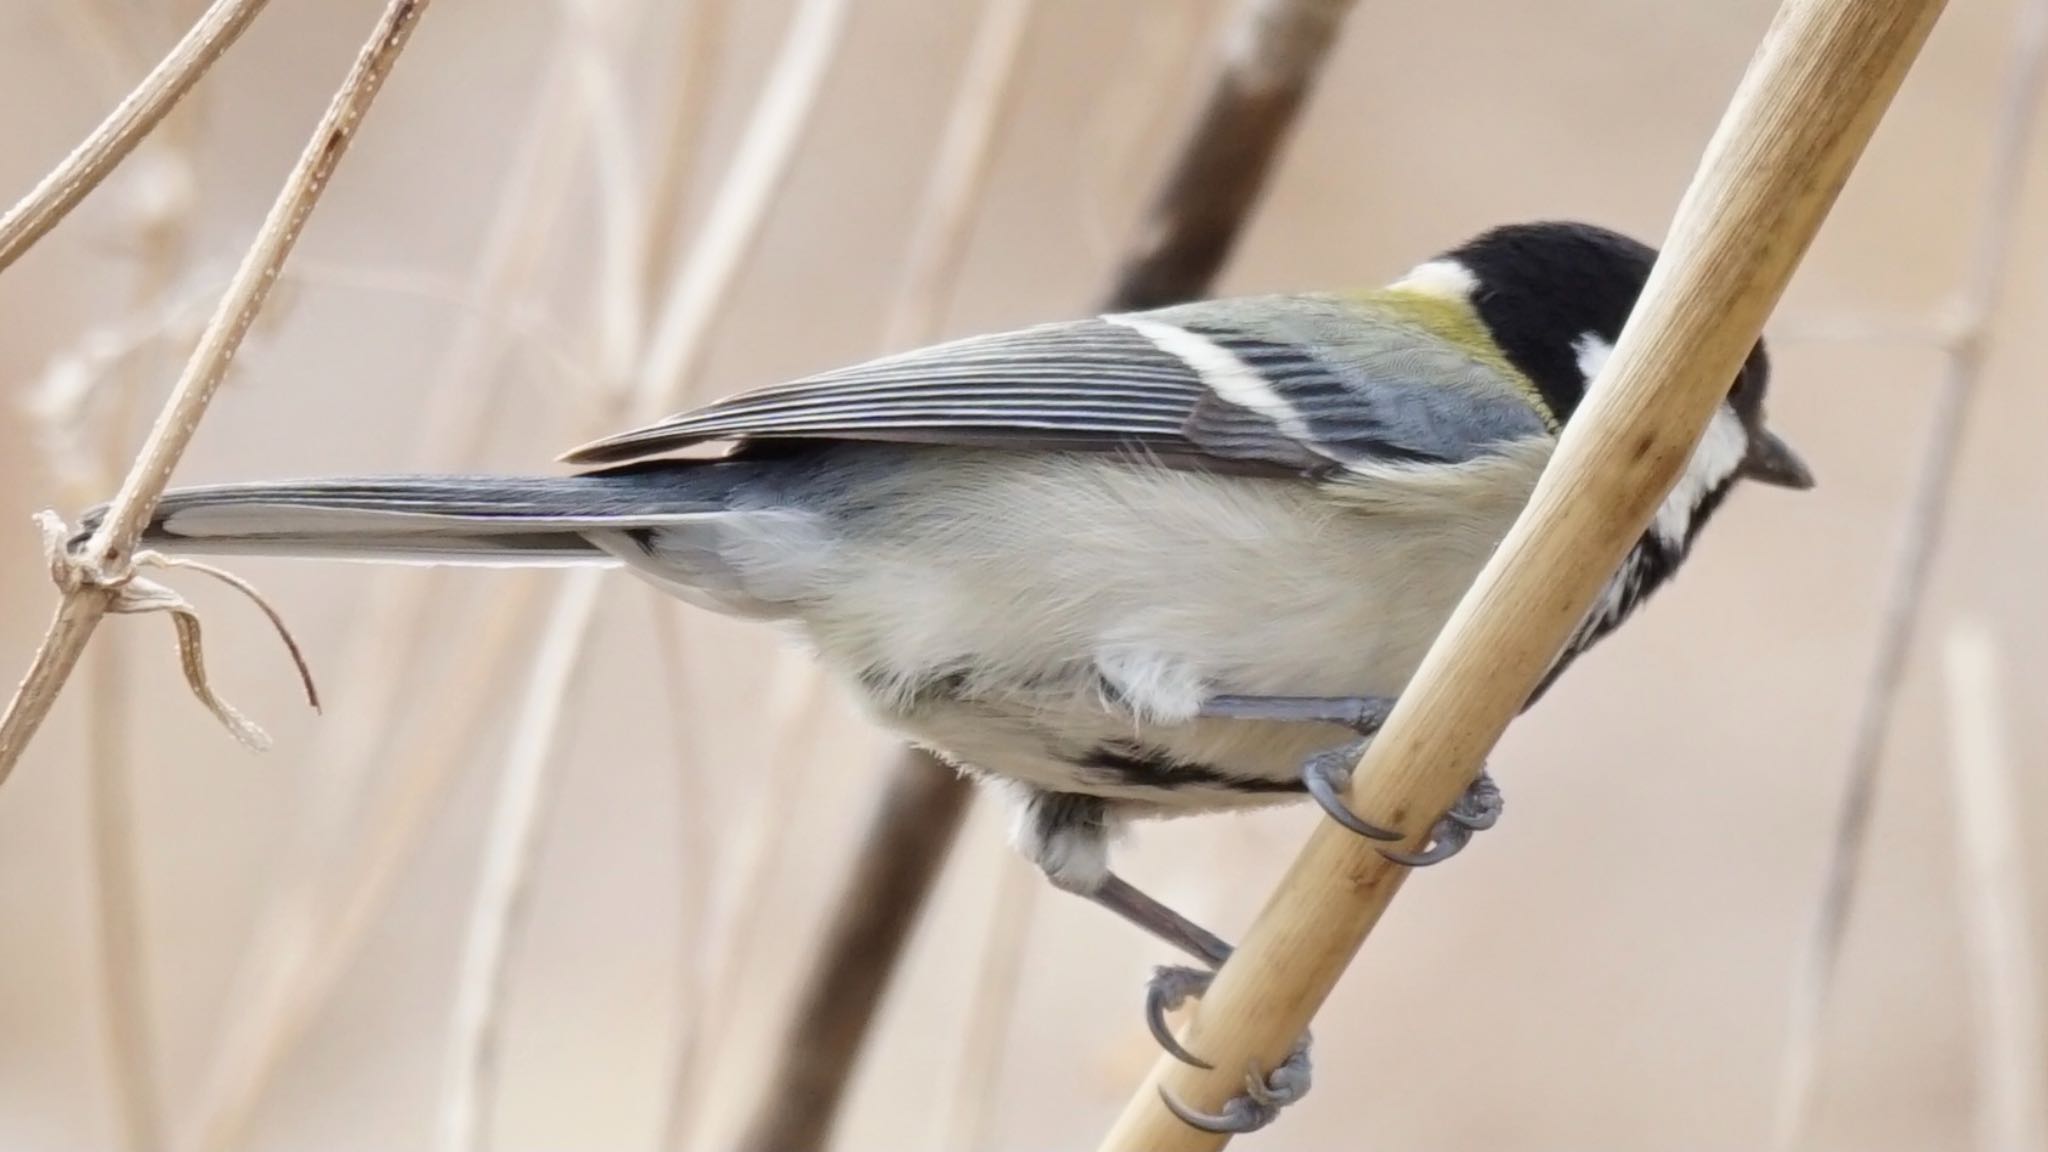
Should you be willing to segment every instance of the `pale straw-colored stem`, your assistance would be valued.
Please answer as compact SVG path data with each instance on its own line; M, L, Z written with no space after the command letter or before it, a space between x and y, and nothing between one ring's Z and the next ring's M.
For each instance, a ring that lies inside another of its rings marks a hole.
M376 571L345 657L338 714L351 718L321 740L306 774L323 797L310 804L296 840L304 846L286 868L253 932L184 1145L215 1152L242 1145L251 1119L284 1060L319 1013L384 904L400 865L412 853L447 782L469 746L469 736L491 700L520 632L508 624L532 601L538 578L521 574L494 591L481 628L461 642L471 674L455 678L430 710L430 732L394 752L388 747L424 667L441 574L428 569ZM415 461L473 461L491 425L489 400L499 393L483 378L502 336L492 321L530 293L568 197L581 121L564 95L564 73L556 67L543 79L463 299L468 303L430 386L410 451ZM356 797L376 785L380 765L391 775L367 805Z
M815 1146L834 1125L874 1018L921 906L949 857L970 804L969 783L922 751L898 750L890 767L884 800L875 810L799 992L799 1001L766 1076L757 1083L743 1127L742 1147ZM1037 0L987 0L981 13L920 199L903 271L884 325L883 348L888 352L933 340L942 329L984 196L993 156L1016 104L1018 69ZM774 774L800 774L810 766L827 686L822 669L797 653L784 655L777 683L792 685L802 708L777 724ZM731 938L740 946L722 963L718 1002L736 1004L741 993L737 981L756 966L753 954L775 912L764 890L773 873L758 866L736 890L741 917ZM790 824L779 812L782 797L805 791L800 778L758 792L747 841L760 862L778 858ZM701 1086L685 1085L675 1098L678 1108L701 1097ZM672 1116L671 1134L686 1130L689 1117ZM897 900L876 900L877 885L886 885ZM720 1133L723 1119L712 1118L709 1130Z
M4 780L49 711L98 624L113 602L114 580L127 571L138 538L251 324L260 310L283 264L428 0L391 0L292 170L99 527L73 563L76 577L0 724L0 784Z
M1821 894L1793 986L1781 1064L1771 1148L1789 1152L1802 1142L1817 1087L1821 1049L1838 967L1866 852L1890 724L1912 650L1933 565L1943 543L1962 438L1982 373L1991 320L2006 289L2010 256L2018 245L2019 200L2048 75L2048 0L2024 0L2013 36L1994 133L1991 168L1977 213L1975 245L1945 345L1941 382L1934 401L1879 618L1877 644L1861 691L1847 762L1846 776Z
M547 792L554 778L544 768L554 752L552 740L583 662L577 637L587 636L604 583L603 570L585 569L570 575L555 602L518 708L519 727L514 731L492 818L492 854L487 863L506 858L522 861L519 867L486 867L480 877L455 988L451 1061L446 1076L439 1146L446 1152L469 1152L489 1145L490 1086L494 1083L505 1001L518 925L531 894L532 860L537 855ZM498 837L507 828L520 837L511 843Z
M996 881L986 909L986 928L973 998L969 1008L949 1090L937 1095L946 1102L938 1111L936 1152L976 1152L996 1145L993 1126L1000 1100L1005 1056L1014 1020L1023 971L1022 963L1041 892L1046 888L1043 876L997 837L990 837L989 847L1000 852Z
M1987 1152L2048 1152L2048 1107L2043 1094L2048 1082L2048 1053L2043 1052L2041 983L2044 970L2030 923L2021 774L2010 744L2010 726L1998 648L1990 626L1979 619L1955 623L1945 640L1943 665L1948 706L1951 778L1955 794L1958 900L1969 967L1977 1046L1977 1147Z
M1940 13L1941 0L1788 0L1779 10L1679 206L1659 260L1607 364L1564 432L1525 509L1449 620L1364 757L1346 800L1364 819L1403 832L1402 846L1412 851L1472 781L1502 731L1521 708L1678 476ZM1214 1067L1204 1071L1163 1055L1099 1146L1106 1152L1188 1152L1221 1148L1229 1137L1191 1128L1168 1109L1164 1094L1209 1113L1243 1091L1247 1068L1272 1069L1292 1050L1408 874L1381 854L1380 845L1324 820L1198 1005L1182 1042ZM1319 1092L1342 1091L1326 1066Z
M264 7L268 0L216 0L171 51L76 149L0 219L0 272L7 268L66 215L112 171L198 81Z
M717 322L726 312L739 274L758 242L769 211L784 184L842 38L849 0L804 0L795 11L731 168L715 196L696 246L677 271L647 352L641 357L629 403L630 414L651 419L684 394ZM500 799L489 830L463 952L460 1009L451 1043L441 1145L448 1152L474 1149L484 1130L480 1114L491 1105L492 1041L501 1014L522 907L515 896L525 890L545 804L522 802L521 796L543 797L557 737L558 708L523 711L499 785ZM571 611L584 596L593 596L603 573L585 570L565 579L549 618L559 623L536 653L528 678L558 681L581 664L594 614Z

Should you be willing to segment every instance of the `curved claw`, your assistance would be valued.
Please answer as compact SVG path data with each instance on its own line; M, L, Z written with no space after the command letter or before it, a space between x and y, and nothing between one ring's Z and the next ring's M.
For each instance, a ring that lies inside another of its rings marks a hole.
M1155 968L1153 978L1148 982L1145 1013L1148 1029L1155 1040L1165 1052L1181 1062L1202 1070L1211 1070L1213 1065L1195 1056L1182 1045L1166 1022L1165 1014L1183 1003L1189 995L1199 995L1211 979L1210 974L1187 968L1163 967Z
M1163 1105L1181 1122L1197 1130L1214 1134L1233 1135L1255 1131L1272 1120L1271 1114L1261 1114L1263 1108L1248 1097L1236 1097L1227 1102L1222 1112L1215 1114L1204 1113L1182 1103L1162 1085L1158 1090Z
M1304 787L1328 817L1347 829L1365 838L1385 842L1397 841L1402 837L1400 833L1367 822L1352 811L1344 801L1342 793L1348 785L1350 771L1349 760L1355 757L1358 745L1354 744L1310 757L1303 765L1302 776Z
M1457 854L1470 839L1471 833L1467 828L1446 818L1433 832L1431 839L1424 847L1414 853L1384 848L1380 849L1381 855L1392 862L1411 868L1425 867L1439 863Z
M1218 1134L1243 1134L1263 1128L1277 1118L1283 1108L1305 1096L1311 1086L1311 1068L1308 1054L1310 1039L1305 1034L1286 1060L1269 1076L1261 1077L1255 1064L1247 1069L1244 1094L1228 1100L1220 1112L1212 1114L1193 1109L1176 1098L1163 1085L1159 1089L1162 1104L1179 1120L1198 1130Z

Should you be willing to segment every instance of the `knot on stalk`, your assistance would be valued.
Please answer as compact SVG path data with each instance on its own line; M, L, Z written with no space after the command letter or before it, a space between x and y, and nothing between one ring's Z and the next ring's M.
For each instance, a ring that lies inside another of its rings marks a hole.
M138 575L137 568L188 569L220 581L247 597L269 620L293 662L311 707L320 710L318 693L309 666L293 634L280 615L253 585L224 569L147 550L136 551L127 563L110 567L86 550L73 547L74 532L55 512L45 510L35 516L53 583L68 597L94 591L108 597L107 612L118 614L168 613L173 620L182 670L190 690L242 745L261 752L272 744L265 731L213 691L203 659L202 626L197 610L176 590Z

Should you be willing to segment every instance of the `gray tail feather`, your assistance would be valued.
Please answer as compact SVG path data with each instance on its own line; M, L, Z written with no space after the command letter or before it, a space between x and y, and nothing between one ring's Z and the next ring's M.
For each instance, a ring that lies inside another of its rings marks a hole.
M145 532L142 546L172 553L263 555L449 564L546 565L615 563L614 556L591 539L592 534L626 533L678 524L722 511L724 488L713 468L678 468L559 477L397 476L194 487L166 492ZM79 540L98 526L104 507L87 512L79 528Z

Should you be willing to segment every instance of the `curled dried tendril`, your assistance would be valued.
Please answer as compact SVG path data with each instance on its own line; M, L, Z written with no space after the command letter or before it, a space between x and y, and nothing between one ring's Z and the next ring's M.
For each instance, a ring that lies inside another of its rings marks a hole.
M53 582L67 594L94 587L111 595L107 612L121 614L168 613L174 623L181 665L189 688L241 744L257 751L266 750L272 742L264 730L214 693L203 660L201 621L196 609L179 592L137 574L136 568L185 569L211 577L240 592L261 610L274 628L294 664L311 707L317 712L321 706L311 670L296 640L283 619L254 586L224 569L190 560L169 557L150 550L138 551L120 571L107 571L70 548L72 530L55 512L45 511L35 515Z

